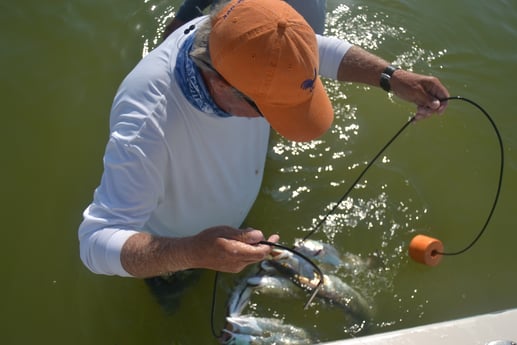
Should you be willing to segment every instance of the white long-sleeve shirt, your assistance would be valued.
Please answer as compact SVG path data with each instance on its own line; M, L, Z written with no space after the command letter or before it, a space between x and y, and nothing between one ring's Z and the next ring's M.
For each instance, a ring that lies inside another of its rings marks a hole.
M84 219L79 228L80 252L82 261L92 272L110 275L131 276L121 265L120 254L125 241L135 233L145 231L159 236L176 237L192 236L209 227L219 225L240 226L251 208L260 189L268 145L269 125L264 118L222 117L206 108L202 111L188 100L182 87L186 82L175 75L176 62L182 46L192 32L185 34L181 27L140 61L124 80L116 94L110 114L110 135L104 155L104 170L100 184L95 191L93 200L83 213ZM318 36L321 75L336 79L339 64L351 44L340 40ZM185 27L205 21L206 16L187 23Z

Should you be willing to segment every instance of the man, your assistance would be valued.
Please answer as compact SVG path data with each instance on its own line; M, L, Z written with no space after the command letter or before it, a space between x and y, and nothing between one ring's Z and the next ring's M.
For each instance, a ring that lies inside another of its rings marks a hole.
M326 9L326 0L284 0L288 3L301 14L316 33L323 34L325 25ZM203 12L208 6L218 2L218 0L185 0L180 7L172 21L165 28L163 37L164 39L179 27L197 17L203 15Z
M379 86L417 105L417 119L445 111L446 104L438 100L448 96L447 90L437 79L390 67L386 61L344 41L316 35L300 14L282 0L230 0L209 19L202 17L186 24L191 30L177 30L138 64L122 83L115 97L110 116L110 135L104 158L104 172L93 201L84 212L84 219L79 229L81 257L85 265L94 273L145 278L197 268L237 273L248 265L264 259L270 251L269 246L257 243L266 238L261 230L239 228L253 204L260 188L267 149L270 126L287 139L307 142L322 135L331 125L334 112L318 75ZM278 241L278 235L270 235L268 241Z

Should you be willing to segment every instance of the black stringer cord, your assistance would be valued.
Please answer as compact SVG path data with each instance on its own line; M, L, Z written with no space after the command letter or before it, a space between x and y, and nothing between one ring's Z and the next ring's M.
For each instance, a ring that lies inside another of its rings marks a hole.
M485 109L475 102L469 99L465 98L461 96L454 96L440 101L453 100L461 100L471 104L480 110L485 116L489 121L494 130L495 133L498 140L500 155L500 161L498 183L497 188L493 202L490 211L482 228L472 242L464 248L458 251L454 252L446 252L442 253L438 252L436 254L449 256L462 254L471 248L481 237L484 233L491 219L497 205L502 187L503 174L504 168L504 148L502 138L500 133L494 121Z
M485 231L489 223L497 205L502 185L504 165L504 149L502 139L499 131L495 123L487 111L474 101L461 96L453 96L439 100L442 102L452 100L460 100L469 103L479 109L489 121L493 128L498 140L500 155L500 164L498 184L496 194L489 213L483 227L471 243L461 250L455 252L443 253L438 252L435 254L446 255L459 255L470 249L481 237ZM343 195L334 206L316 225L308 234L303 237L303 240L306 240L316 232L328 218L339 206L355 187L365 174L386 149L393 143L408 126L410 124L415 121L415 117L413 115L401 128L382 148L367 165Z
M367 165L352 184L349 188L337 202L334 206L317 224L308 234L303 237L302 241L304 241L313 235L319 228L328 218L339 206L355 187L360 180L379 157L398 137L407 127L410 124L416 119L413 115L404 125L384 146Z

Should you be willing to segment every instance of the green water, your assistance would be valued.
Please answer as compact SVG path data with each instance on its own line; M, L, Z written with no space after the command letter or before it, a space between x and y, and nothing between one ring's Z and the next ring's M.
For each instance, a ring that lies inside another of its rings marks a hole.
M176 9L179 1L100 1L84 0L41 2L24 0L0 3L0 64L3 131L0 141L3 155L2 174L2 236L0 344L213 344L209 321L213 273L207 272L185 296L177 314L168 317L160 310L141 281L93 275L79 261L76 229L102 173L102 156L108 132L108 115L112 98L121 80L147 50L154 48L164 22ZM517 119L514 106L517 52L517 1L478 1L329 1L329 33L347 38L409 69L438 76L453 94L464 95L482 104L492 115L501 132L505 146L506 161L501 199L486 233L474 248L460 257L446 257L438 267L430 268L409 261L406 252L407 244L417 231L440 238L451 252L466 246L482 227L494 196L499 163L496 138L486 119L467 104L451 103L446 114L409 127L381 158L314 238L332 242L340 251L381 257L382 266L371 275L349 275L346 280L369 297L376 310L370 334L509 308L517 307L515 286L517 282L515 201L517 161ZM413 109L411 105L388 97L384 92L355 85L328 84L337 115L332 130L320 140L309 145L291 144L273 135L262 192L246 223L269 233L280 232L283 243L290 243L305 232L337 201L375 153L404 124ZM323 340L346 338L340 313L318 307L302 313L299 302L262 308L314 331ZM225 276L219 290L217 322L222 320L225 295L234 277Z

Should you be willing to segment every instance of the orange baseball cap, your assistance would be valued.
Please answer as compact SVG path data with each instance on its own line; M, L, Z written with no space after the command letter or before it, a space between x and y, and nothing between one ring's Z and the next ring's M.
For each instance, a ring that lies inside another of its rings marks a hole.
M307 141L317 138L327 131L333 120L333 108L318 74L319 62L318 46L315 33L302 16L283 0L231 0L212 20L212 28L209 38L209 49L213 66L231 85L252 99L274 130L288 139L296 141Z

